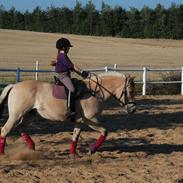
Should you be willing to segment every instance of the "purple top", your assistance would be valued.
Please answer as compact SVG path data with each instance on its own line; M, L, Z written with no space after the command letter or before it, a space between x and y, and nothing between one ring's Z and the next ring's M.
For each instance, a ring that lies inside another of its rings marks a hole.
M69 58L65 53L59 53L57 56L57 60L55 68L55 71L56 73L69 72L73 69L74 65Z

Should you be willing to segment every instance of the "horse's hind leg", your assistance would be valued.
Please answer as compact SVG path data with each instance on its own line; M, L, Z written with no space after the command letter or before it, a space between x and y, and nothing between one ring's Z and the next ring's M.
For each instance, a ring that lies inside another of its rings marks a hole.
M14 126L18 124L16 123L20 123L19 127L20 125L21 127L19 128L19 132L20 132L23 139L28 146L29 148L34 149L35 146L33 141L30 137L25 131L25 129L28 124L29 123L24 123L26 119L28 119L29 113L25 115L24 116L23 118L20 114L19 116L17 115L10 115L7 122L5 124L1 129L0 142L0 154L4 154L5 143L6 141L6 137L11 130L12 130ZM28 120L26 121L29 122Z
M85 118L84 120L85 124L86 124L91 128L96 131L100 132L101 134L99 138L97 139L95 143L91 144L89 148L90 148L90 152L91 154L95 153L105 140L107 136L107 131L104 127L103 128L100 124L97 118L87 119Z
M1 128L0 143L0 154L4 154L4 151L6 139L7 134L10 132L20 118L21 117L14 115L10 115L8 119L4 126Z

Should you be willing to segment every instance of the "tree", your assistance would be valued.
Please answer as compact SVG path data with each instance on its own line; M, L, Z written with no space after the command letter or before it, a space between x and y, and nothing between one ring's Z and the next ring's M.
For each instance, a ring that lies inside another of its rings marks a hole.
M115 26L113 20L113 11L111 7L103 2L102 5L102 9L101 11L99 23L98 30L99 35L108 36L115 36L115 28L114 28Z
M83 30L84 32L82 33L89 35L94 35L96 32L96 27L98 20L98 13L95 9L95 5L91 2L93 1L89 1L86 5L84 9L85 13L86 11L86 16L84 22L84 28L83 26L84 30Z
M3 5L0 5L0 28L3 28L4 19L4 15L3 17L5 10L5 9Z
M80 4L77 0L76 2L76 6L74 7L73 14L73 22L72 29L72 33L78 34L82 34L83 33L84 25L84 21L86 16L86 12L83 9L81 3Z
M28 10L26 10L24 14L24 29L27 30L33 30L32 26L33 22L33 17L31 13L30 14Z
M125 9L121 8L123 7L117 6L116 6L113 13L113 20L115 32L115 36L122 36L122 37L124 36L124 32L123 32L125 29L127 19L127 15Z
M57 8L52 5L50 6L52 7L47 8L46 15L45 30L47 32L59 32L60 29L59 28L60 24L59 23L61 17L60 8Z
M183 5L180 5L178 9L177 16L177 26L178 24L177 29L177 34L176 38L179 39L183 38Z
M144 36L143 35L143 27L140 15L140 12L135 8L131 8L129 13L128 14L128 19L129 33L130 37L136 38Z
M23 14L18 11L13 7L12 7L9 12L9 16L11 17L10 20L11 18L12 25L11 25L13 29L17 29L21 30L24 29L24 18Z
M177 5L173 3L170 8L169 10L168 23L168 29L167 27L168 31L167 30L168 34L168 35L170 38L177 39L183 38L183 5L177 6Z
M141 15L143 30L143 37L146 38L152 38L153 36L153 25L156 20L154 18L153 13L153 9L152 11L149 7L145 6L144 6L141 11L140 13Z
M108 36L116 36L134 38L160 38L183 39L183 5L177 5L173 3L170 8L166 9L160 4L157 5L155 9L150 9L149 7L145 6L140 10L132 8L128 11L124 9L120 6L117 6L113 9L108 5L102 2L102 7L100 11L96 10L94 5L91 0L89 0L83 8L80 2L76 0L76 4L73 10L66 7L55 7L52 5L45 10L43 10L38 6L34 9L32 13L28 12L22 13L18 11L13 7L7 12L3 6L4 5L0 5L0 28L9 29L21 29L38 31L43 32L55 32L68 33L89 35Z
M164 35L166 31L165 32L166 28L166 13L164 7L160 4L159 3L156 7L154 13L155 11L155 20L157 21L154 21L153 30L154 37L158 38L165 37L165 35Z
M43 25L44 23L43 18L44 20L43 15L43 13L40 7L38 6L33 10L32 14L33 20L32 29L35 31L43 32L44 30Z
M66 7L64 7L60 9L59 25L59 32L67 33L71 33L72 25L72 11Z

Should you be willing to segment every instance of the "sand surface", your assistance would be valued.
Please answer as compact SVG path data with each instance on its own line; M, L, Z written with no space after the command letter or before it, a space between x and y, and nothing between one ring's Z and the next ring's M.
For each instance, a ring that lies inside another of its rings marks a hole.
M6 154L0 157L0 183L8 183L13 182L22 183L54 183L52 182L61 183L183 183L183 96L147 96L145 97L137 97L137 101L138 109L136 113L131 115L127 115L124 110L114 103L109 103L101 116L102 125L108 129L109 133L106 141L96 154L91 156L87 155L88 149L88 145L93 142L100 135L86 127L83 130L79 141L77 151L81 158L74 160L69 158L69 146L72 134L73 124L68 122L63 123L49 122L38 117L30 127L29 131L36 144L36 151L28 150L21 140L14 131L7 139ZM1 121L0 126L4 125Z

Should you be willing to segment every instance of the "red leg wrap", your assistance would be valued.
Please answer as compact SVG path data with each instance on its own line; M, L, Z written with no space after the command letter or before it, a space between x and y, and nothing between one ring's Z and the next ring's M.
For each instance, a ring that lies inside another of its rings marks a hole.
M72 141L71 145L70 146L70 154L76 154L76 151L77 141Z
M6 139L4 137L0 137L0 155L4 154L4 150L5 144Z
M106 138L106 136L102 135L97 139L97 141L95 143L90 145L90 149L92 153L95 153L97 150L102 144L105 140Z
M24 141L29 148L35 150L35 145L33 141L30 136L26 133L22 133L21 135Z

